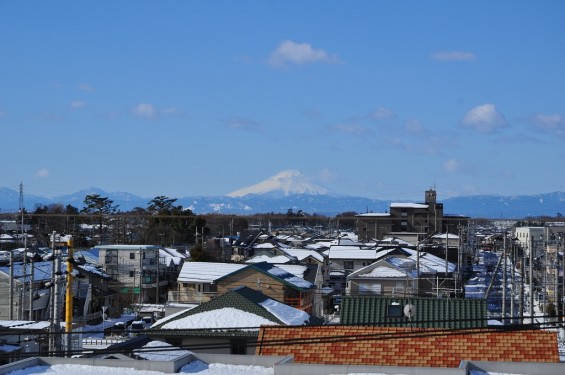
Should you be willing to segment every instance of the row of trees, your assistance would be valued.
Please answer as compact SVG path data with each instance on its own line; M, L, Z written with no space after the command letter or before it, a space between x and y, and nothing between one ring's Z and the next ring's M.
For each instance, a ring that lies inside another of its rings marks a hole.
M66 234L72 234L75 239L75 246L88 246L99 243L147 243L167 245L196 243L209 235L210 231L203 216L194 215L192 211L175 204L177 199L164 196L157 196L148 203L146 208L137 207L127 212L120 211L118 206L110 199L97 194L86 195L83 202L84 206L81 210L73 206L58 204L37 206L32 213L25 213L24 218L25 222L31 224L32 232L40 245L49 245L49 237L53 231Z

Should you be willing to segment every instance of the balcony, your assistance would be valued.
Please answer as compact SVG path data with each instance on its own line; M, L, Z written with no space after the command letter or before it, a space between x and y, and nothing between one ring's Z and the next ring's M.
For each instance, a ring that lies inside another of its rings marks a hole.
M214 292L200 292L193 290L188 290L186 291L168 291L168 303L187 303L200 304L209 301L218 295Z

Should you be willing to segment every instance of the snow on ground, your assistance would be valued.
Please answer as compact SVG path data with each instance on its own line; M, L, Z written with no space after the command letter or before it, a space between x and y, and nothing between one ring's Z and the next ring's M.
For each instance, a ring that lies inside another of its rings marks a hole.
M77 365L61 364L62 365L44 366L34 366L24 369L11 372L6 375L37 375L41 374L62 375L74 374L89 375L97 375L101 374L108 375L164 375L165 373L157 371L137 370L129 368ZM273 375L274 371L273 368L254 366L211 364L208 365L200 361L195 361L181 368L178 374L220 375Z

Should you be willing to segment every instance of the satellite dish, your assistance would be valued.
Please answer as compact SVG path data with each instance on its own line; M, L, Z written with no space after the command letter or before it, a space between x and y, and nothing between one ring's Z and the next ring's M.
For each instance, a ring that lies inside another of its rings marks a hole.
M416 312L416 308L414 305L410 304L406 304L404 307L403 311L405 316L410 319L411 319L415 316Z

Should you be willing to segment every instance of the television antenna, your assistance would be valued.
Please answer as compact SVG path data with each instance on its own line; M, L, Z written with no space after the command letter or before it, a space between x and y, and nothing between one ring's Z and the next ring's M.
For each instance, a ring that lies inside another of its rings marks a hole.
M403 311L405 316L410 320L415 316L416 312L416 307L410 303L405 305Z

